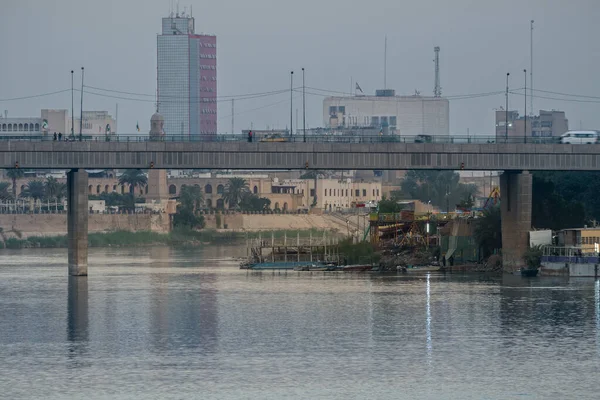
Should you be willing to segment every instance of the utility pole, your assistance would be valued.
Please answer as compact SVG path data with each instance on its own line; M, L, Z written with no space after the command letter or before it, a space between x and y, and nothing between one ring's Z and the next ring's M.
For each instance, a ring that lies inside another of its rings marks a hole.
M305 115L306 117L305 110L305 70L306 69L302 68L303 80L303 142L306 142L306 120Z
M82 141L82 135L83 115L83 102L84 82L84 67L81 67L82 78L81 91L81 102L80 107L81 105L80 114L80 122L79 137L79 141Z
M290 137L293 133L293 77L294 71L291 71L290 76L290 129L290 133L289 131Z
M232 99L231 102L231 108L232 106L231 113L231 128L232 136L235 132L234 127L234 115L235 117L234 110L234 99Z
M509 111L508 113L509 101L509 79L510 73L506 73L506 100L505 121L505 139L507 143L508 141L508 117Z

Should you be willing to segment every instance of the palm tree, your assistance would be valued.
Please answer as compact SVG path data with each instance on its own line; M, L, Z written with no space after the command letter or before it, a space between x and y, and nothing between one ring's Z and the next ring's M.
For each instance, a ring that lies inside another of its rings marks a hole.
M45 194L47 199L52 200L59 202L65 198L67 190L66 184L58 182L55 178L51 177L47 177L45 184Z
M489 255L493 254L494 250L502 248L501 214L500 206L495 206L485 210L482 217L476 220L476 225L474 231L474 236L478 244L482 251L484 258L488 257Z
M33 180L28 182L25 188L21 193L20 196L24 198L30 198L34 200L39 200L45 197L45 186L43 181L37 180Z
M244 193L249 191L248 184L244 178L230 178L225 191L223 195L223 200L228 203L230 209L235 208L239 204L243 197Z
M182 207L191 210L195 213L197 210L201 208L204 200L202 192L199 186L193 185L195 186L182 186L179 197Z
M12 194L9 190L10 184L7 182L0 182L0 199L1 201L5 201L12 200L13 198Z
M14 199L18 198L17 197L16 192L17 184L17 180L23 178L24 176L24 171L21 169L14 168L8 170L7 175L12 181L12 194Z
M135 206L135 191L136 187L141 188L147 186L147 176L142 170L138 169L128 169L120 176L118 181L120 185L129 185L130 189L130 193L134 201L134 208Z

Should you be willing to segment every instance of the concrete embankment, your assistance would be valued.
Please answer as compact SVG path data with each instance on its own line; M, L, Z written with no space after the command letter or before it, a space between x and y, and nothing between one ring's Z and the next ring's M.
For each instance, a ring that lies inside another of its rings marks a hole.
M262 231L285 230L307 230L311 229L324 230L331 230L346 234L349 229L351 233L358 227L358 220L357 216L348 216L348 224L342 219L327 215L298 214L269 215L262 215L230 214L228 215L205 215L206 228L213 229L221 229L225 228L229 230L240 231ZM361 230L363 227L364 221L360 220Z
M349 231L353 233L358 227L358 220L356 216L348 216L348 225L343 218L338 218L328 215L302 215L292 214L278 215L215 214L205 215L206 229L213 229L231 231L247 231L306 230L314 229L335 231L345 234ZM165 214L89 214L88 232L93 233L123 231L129 231L133 232L146 231L161 233L168 233L170 229L169 216ZM36 236L52 236L65 235L67 231L67 214L0 214L0 226L6 235L10 236L12 230L19 231L23 237ZM364 227L364 221L360 220L361 231Z
M133 232L144 231L148 231L160 233L169 233L169 217L165 214L89 214L88 231L92 233L119 231L129 231ZM0 226L6 235L10 235L11 231L19 231L23 237L36 236L52 236L65 235L67 232L67 214L0 214Z

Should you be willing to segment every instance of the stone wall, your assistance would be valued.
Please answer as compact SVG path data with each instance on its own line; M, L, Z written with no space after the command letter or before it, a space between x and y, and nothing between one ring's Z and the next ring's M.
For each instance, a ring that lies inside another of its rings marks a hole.
M134 231L150 231L164 233L169 232L170 228L169 216L165 214L90 214L88 217L88 229L89 233L115 231L119 230ZM0 226L6 232L15 229L22 232L23 236L42 236L65 235L67 232L67 213L63 214L0 214Z

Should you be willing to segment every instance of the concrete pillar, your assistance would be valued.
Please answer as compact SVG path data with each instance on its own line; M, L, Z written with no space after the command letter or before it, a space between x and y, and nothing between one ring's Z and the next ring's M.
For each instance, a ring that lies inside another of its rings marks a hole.
M531 229L532 191L532 175L527 171L521 172L504 172L500 177L501 208L502 228L502 248L504 272L513 272L519 269L525 264L522 258L528 247L528 234Z
M68 246L68 255L69 275L74 276L87 276L88 254L88 195L87 191L88 179L88 173L81 169L73 169L67 173L67 199L68 197L67 212Z

